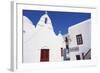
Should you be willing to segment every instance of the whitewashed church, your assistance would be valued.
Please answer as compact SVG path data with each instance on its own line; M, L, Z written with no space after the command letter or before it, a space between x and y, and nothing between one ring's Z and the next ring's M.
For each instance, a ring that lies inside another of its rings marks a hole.
M55 34L52 24L51 20L46 12L43 16L42 15L36 26L35 28L34 24L25 16L23 16L23 62L27 63L38 62L45 62L43 61L47 62L58 61L56 62L60 61L63 61L62 53L62 49L65 48L66 44L65 45L64 39L61 33L60 33L57 35Z

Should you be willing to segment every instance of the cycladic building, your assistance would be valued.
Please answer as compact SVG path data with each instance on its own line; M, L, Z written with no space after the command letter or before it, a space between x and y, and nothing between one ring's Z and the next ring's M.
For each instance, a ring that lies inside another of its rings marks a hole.
M51 20L46 12L42 17L41 15L41 17L36 26L36 28L33 24L26 16L23 16L23 62L27 63L38 62L45 62L43 61L47 62L58 61L63 61L63 58L61 54L62 54L61 52L62 48L65 48L65 44L64 39L61 33L60 33L57 35L55 34L52 24Z
M57 62L67 60L78 60L91 59L91 20L89 19L86 20L74 25L69 27L68 29L68 33L64 35L62 35L59 31L59 34L57 35L55 34L50 17L48 16L47 12L43 15L42 15L40 19L36 25L36 26L25 16L23 16L23 55L22 53L23 58L23 62L27 63L42 62L52 62L56 61ZM66 29L67 31L67 28Z
M89 19L84 21L69 27L68 30L69 40L70 38L69 45L69 50L70 50L69 54L70 60L76 60L87 59L91 59L91 20Z

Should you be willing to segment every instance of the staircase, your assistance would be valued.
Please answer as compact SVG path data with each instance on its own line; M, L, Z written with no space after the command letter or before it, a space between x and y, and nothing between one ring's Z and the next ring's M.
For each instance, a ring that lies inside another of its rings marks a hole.
M91 59L91 49L89 49L87 53L84 55L84 59Z

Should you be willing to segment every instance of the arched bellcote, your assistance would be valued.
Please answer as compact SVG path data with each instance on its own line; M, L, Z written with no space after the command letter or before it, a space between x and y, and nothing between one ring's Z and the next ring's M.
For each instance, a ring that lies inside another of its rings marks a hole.
M49 16L48 15L47 11L45 11L45 14L41 16L41 17L38 23L37 24L36 28L38 29L38 27L47 27L47 29L53 30L53 28L51 20Z

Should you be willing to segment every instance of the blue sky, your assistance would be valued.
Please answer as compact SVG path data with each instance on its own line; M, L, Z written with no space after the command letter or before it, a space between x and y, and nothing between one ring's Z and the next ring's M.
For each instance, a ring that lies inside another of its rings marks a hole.
M76 24L83 21L88 19L91 18L91 13L86 13L72 12L61 12L51 11L47 11L48 15L50 18L52 22L53 27L56 34L60 33L58 32L60 31L62 35L66 34L68 31L68 27ZM28 17L32 22L36 27L36 25L42 15L45 14L45 11L41 11L31 10L23 10L23 15Z

